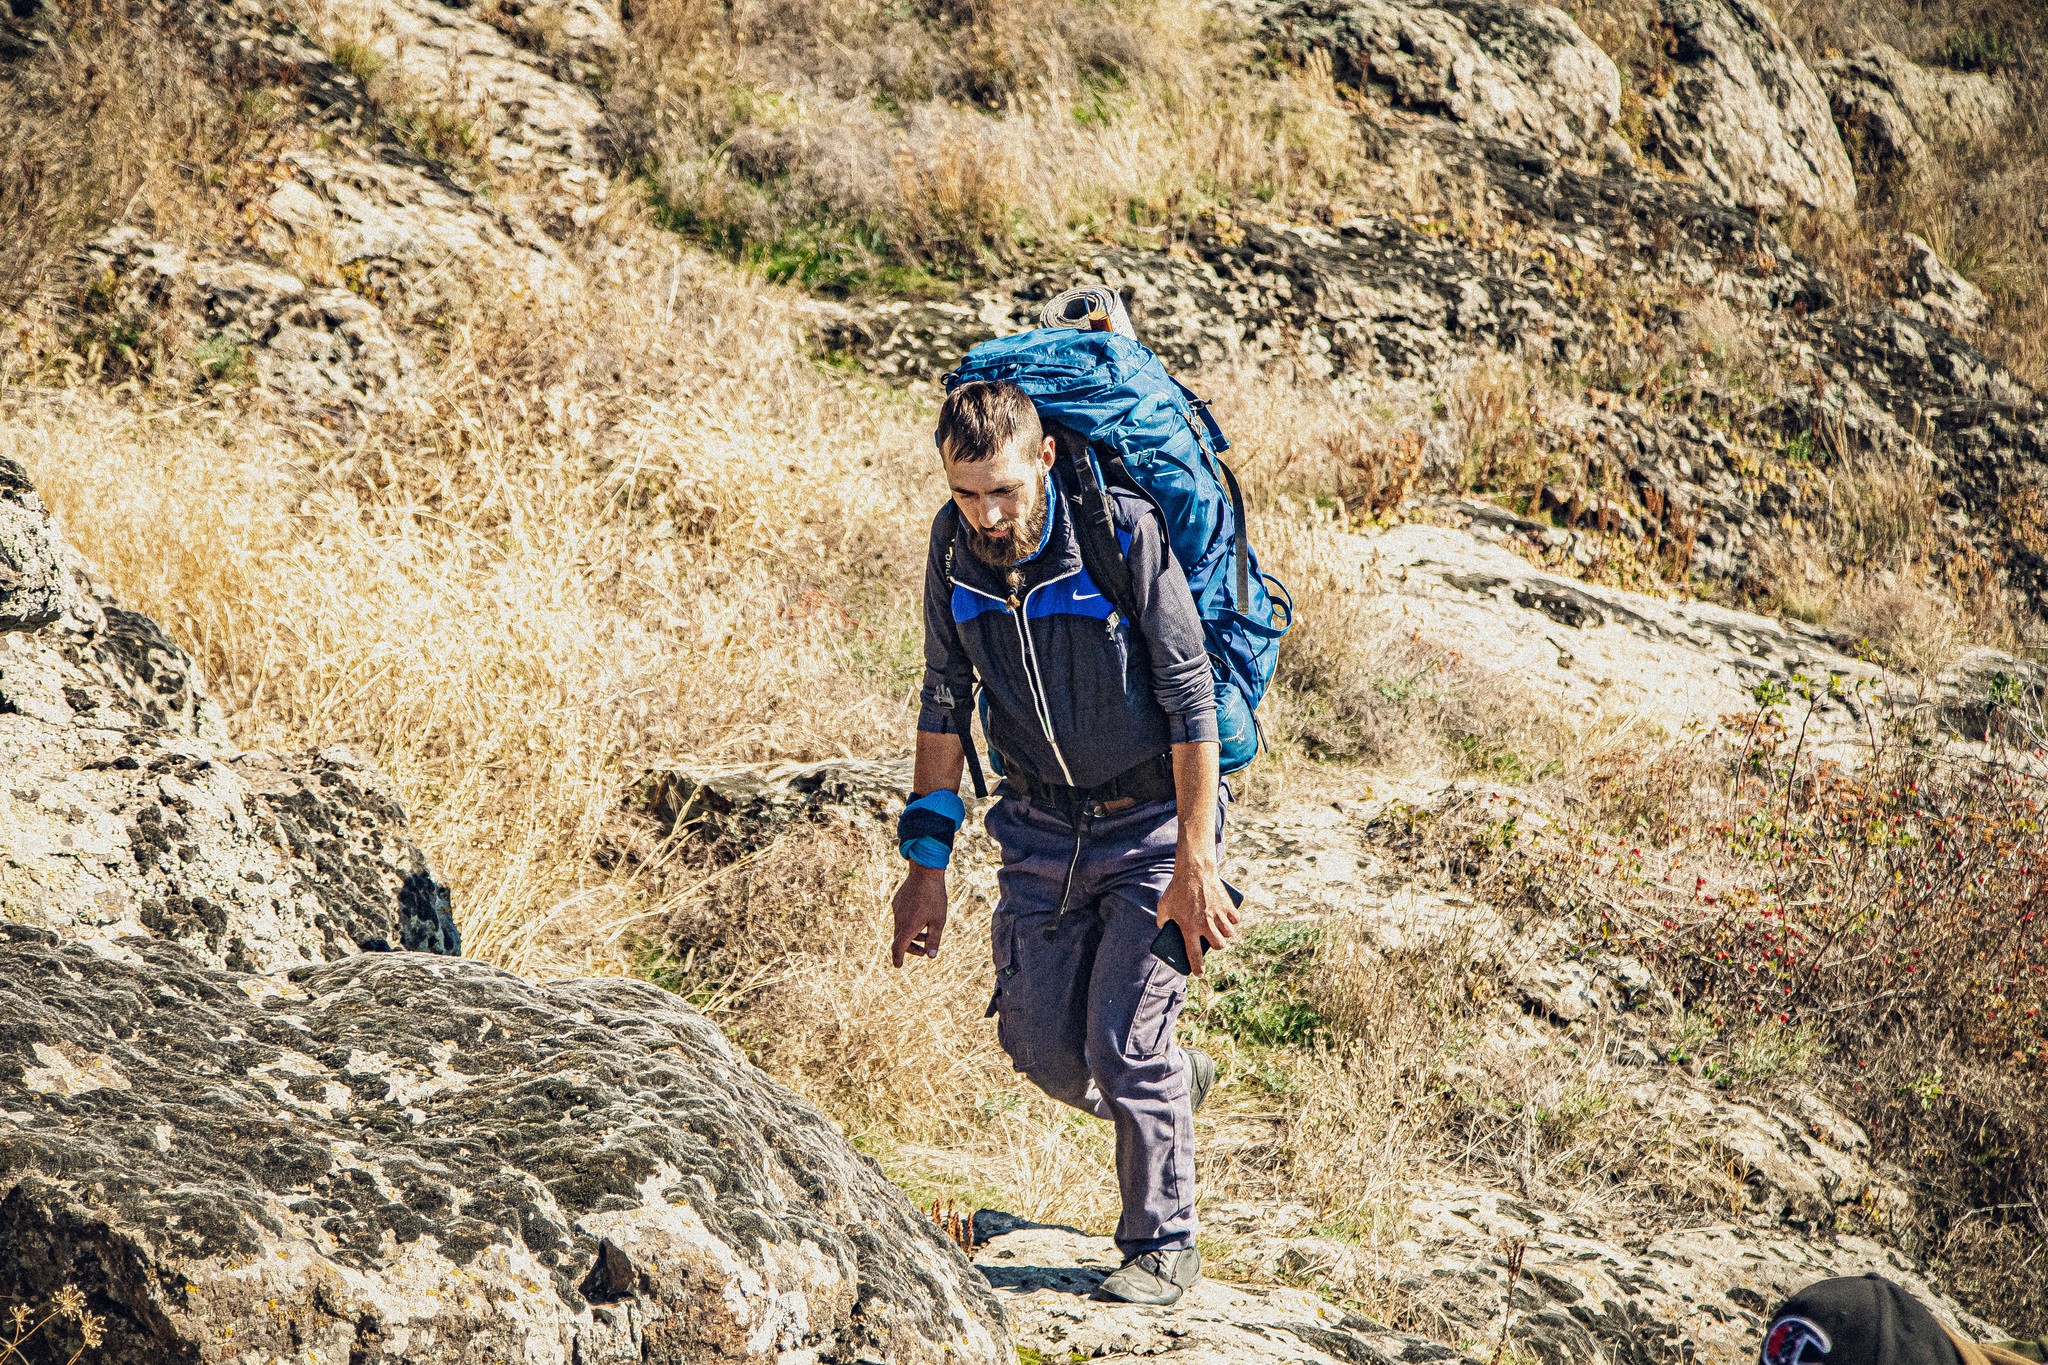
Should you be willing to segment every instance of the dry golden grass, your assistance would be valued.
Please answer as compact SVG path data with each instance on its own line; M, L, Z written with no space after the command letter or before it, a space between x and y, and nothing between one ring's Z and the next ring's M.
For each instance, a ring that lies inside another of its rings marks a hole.
M239 160L284 136L287 110L270 91L248 81L230 89L213 82L199 58L171 32L163 15L119 0L90 0L45 12L52 39L9 67L0 83L0 310L13 310L49 291L82 288L71 252L94 231L112 222L134 222L179 245L235 236L234 197L217 192L222 182L237 177Z
M273 422L257 406L133 408L87 391L9 393L0 444L27 463L63 525L130 605L159 617L197 652L243 743L284 748L344 738L368 744L404 794L419 836L463 894L462 922L473 954L523 969L603 967L621 922L648 911L642 877L601 871L590 855L617 832L621 791L639 766L669 758L744 759L900 749L915 641L908 589L937 487L926 484L918 404L815 369L784 299L685 261L670 314L665 287L598 289L570 310L471 318L419 404L336 447L319 430ZM569 364L597 336L638 363L615 381Z
M940 8L920 19L884 6L818 7L815 13L720 17L692 0L670 0L635 18L636 51L611 101L670 221L717 248L815 286L856 287L931 269L947 274L1000 268L1028 246L1059 245L1074 236L1161 242L1173 223L1206 203L1327 198L1355 179L1360 141L1327 66L1254 75L1244 47L1211 9L1194 3L1071 5L1029 0Z

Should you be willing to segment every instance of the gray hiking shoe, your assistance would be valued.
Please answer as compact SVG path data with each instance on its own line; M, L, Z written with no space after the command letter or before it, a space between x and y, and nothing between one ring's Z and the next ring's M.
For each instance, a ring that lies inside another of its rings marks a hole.
M1192 1112L1199 1112L1214 1084L1217 1072L1216 1064L1209 1054L1199 1048L1183 1047L1189 1070L1189 1088Z
M1097 1299L1155 1306L1171 1306L1200 1279L1201 1263L1199 1252L1190 1248L1177 1251L1158 1251L1141 1254L1126 1261L1120 1269L1110 1274L1094 1292Z

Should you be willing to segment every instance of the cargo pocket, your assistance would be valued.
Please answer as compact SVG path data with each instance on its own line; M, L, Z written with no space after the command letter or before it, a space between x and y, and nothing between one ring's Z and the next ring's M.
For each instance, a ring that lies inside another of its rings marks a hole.
M1025 1072L1032 1062L1026 1046L1028 1034L1017 1026L1012 1017L1012 1010L1005 1008L1005 993L1018 973L1016 946L1017 929L1015 916L1004 911L999 906L991 922L991 943L995 980L989 1005L985 1017L994 1016L997 1021L997 1040L1000 1048L1011 1060L1015 1070Z
M1144 1060L1158 1056L1170 1046L1175 1022L1185 994L1185 979L1163 963L1155 963L1146 987L1139 999L1126 1040L1125 1055L1128 1060Z

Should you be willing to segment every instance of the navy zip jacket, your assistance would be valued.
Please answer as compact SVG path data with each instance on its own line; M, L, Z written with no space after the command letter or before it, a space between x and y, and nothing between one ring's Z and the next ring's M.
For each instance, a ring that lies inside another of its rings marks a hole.
M954 733L951 706L979 679L988 700L988 738L1008 771L1022 770L1049 784L1096 788L1178 743L1217 740L1213 676L1200 617L1154 506L1137 495L1111 490L1119 538L1125 547L1137 621L1122 621L1084 566L1056 473L1048 486L1053 520L1043 549L1022 564L1021 612L1012 612L1005 576L972 553L961 517L950 501L933 522L925 590L925 672L918 729L931 733Z

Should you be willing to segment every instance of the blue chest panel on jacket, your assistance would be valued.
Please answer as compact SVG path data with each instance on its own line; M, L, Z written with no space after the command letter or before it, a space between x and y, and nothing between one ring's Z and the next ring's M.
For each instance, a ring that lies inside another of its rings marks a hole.
M1026 620L1031 620L1056 615L1075 615L1105 621L1114 610L1084 566L1077 574L1038 586L1029 592L1025 605ZM986 612L1008 613L1007 601L961 586L956 579L951 596L951 612L956 623L964 623ZM1131 537L1129 532L1119 528L1117 534L1122 548L1128 554Z
M1030 592L1025 603L1026 619L1037 619L1057 615L1072 615L1104 620L1114 609L1084 568L1075 575L1039 586ZM955 622L964 623L986 612L1008 613L1008 603L956 584L951 595L951 609Z

